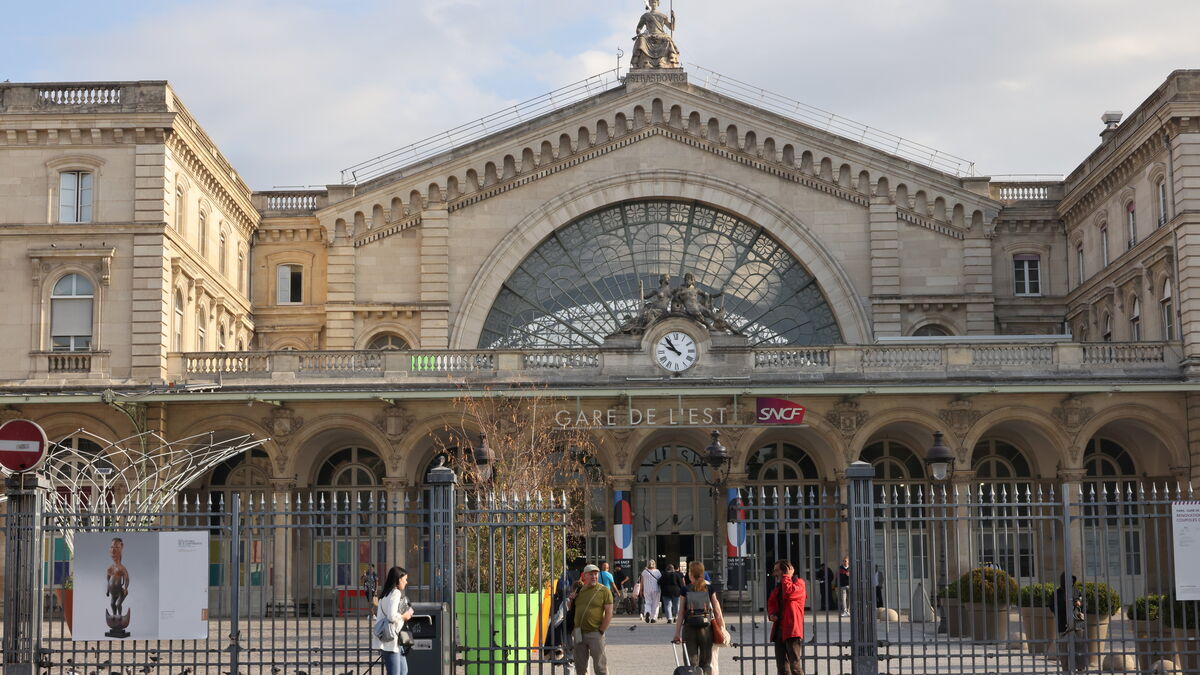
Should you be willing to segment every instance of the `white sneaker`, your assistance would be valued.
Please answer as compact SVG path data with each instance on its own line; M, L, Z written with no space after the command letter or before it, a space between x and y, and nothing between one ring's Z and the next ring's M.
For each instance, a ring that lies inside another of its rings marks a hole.
M849 617L850 615L851 614L847 611L845 611L841 613L842 618L843 617Z

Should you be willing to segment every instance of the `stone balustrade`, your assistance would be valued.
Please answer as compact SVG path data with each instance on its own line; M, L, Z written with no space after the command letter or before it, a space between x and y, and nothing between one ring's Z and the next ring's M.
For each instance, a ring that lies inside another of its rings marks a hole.
M163 81L129 81L123 82L33 83L0 83L0 113L33 113L50 111L66 113L111 112L167 112L167 83Z
M93 379L109 377L109 351L83 351L67 352L48 351L31 353L33 361L33 379Z
M1013 182L992 182L989 186L989 197L1004 202L1061 200L1064 194L1063 181L1015 181Z
M1114 373L1134 379L1170 379L1183 377L1181 346L1176 343L987 342L809 347L764 347L751 349L753 367L747 374L752 381L771 382L803 381L958 380L1019 380L1060 376L1074 380L1112 378ZM658 374L646 368L627 373L628 367L606 366L603 350L476 350L362 351L218 352L174 354L169 365L172 380L184 382L254 383L261 380L284 381L341 379L371 381L445 382L447 376L475 381L504 381L532 379L549 383L609 384ZM712 372L715 379L729 374ZM698 369L692 376L705 377Z
M327 190L284 190L255 192L252 198L255 207L265 215L282 215L311 213L328 204Z

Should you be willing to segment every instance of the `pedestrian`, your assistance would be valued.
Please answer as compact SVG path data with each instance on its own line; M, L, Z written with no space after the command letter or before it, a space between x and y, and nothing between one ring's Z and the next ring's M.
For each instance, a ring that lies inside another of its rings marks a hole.
M682 575L676 571L673 564L667 563L659 580L661 598L665 620L669 623L675 622L678 612L680 595L685 582Z
M704 566L702 562L694 561L688 566L688 583L681 601L679 616L681 620L677 622L673 643L684 643L690 663L701 667L704 675L713 675L714 642L713 637L713 620L724 622L721 607L715 592L705 579Z
M373 563L369 563L366 569L360 577L360 581L364 594L373 609L377 607L378 599L376 595L378 588L378 575Z
M615 582L614 576L609 570L609 563L602 560L599 564L600 573L599 574L599 583L610 589L610 590L616 600L620 595L619 589Z
M836 595L836 581L835 574L826 563L820 563L819 579L820 589L819 605L821 610L827 611L836 609L837 604Z
M882 608L885 606L883 592L883 576L877 564L873 574L873 581L875 593L876 608Z
M804 609L807 598L805 581L795 575L795 570L790 561L781 560L775 563L772 572L777 584L768 598L767 607L768 617L772 624L771 639L773 644L778 675L803 675L802 660Z
M403 594L408 582L408 574L404 568L395 565L389 569L383 586L379 592L376 613L376 622L385 616L394 625L397 636L404 625L413 615L413 610ZM372 648L380 651L386 675L407 675L408 671L406 659L397 638L383 644L372 630Z
M1054 600L1051 608L1057 619L1059 658L1063 673L1072 673L1071 657L1074 652L1074 672L1081 672L1087 669L1089 660L1088 643L1085 626L1082 597L1074 590L1078 579L1072 575L1070 591L1066 584L1066 576L1065 571L1060 577L1060 583L1054 594Z
M647 561L646 566L641 574L641 589L644 600L643 605L643 617L646 623L656 623L661 609L660 605L661 595L659 583L662 574L657 568L656 561L652 559Z
M849 597L850 577L850 560L847 555L843 560L837 572L837 580L839 607L841 611L841 617L850 617Z
M600 569L595 565L590 564L584 567L581 579L582 585L570 594L569 601L574 611L574 661L577 675L587 675L589 658L591 659L596 675L607 675L607 671L605 634L613 618L613 596L610 588L599 583Z

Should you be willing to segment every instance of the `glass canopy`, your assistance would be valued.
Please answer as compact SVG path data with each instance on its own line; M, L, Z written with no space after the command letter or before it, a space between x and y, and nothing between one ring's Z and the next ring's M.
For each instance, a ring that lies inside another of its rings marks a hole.
M657 288L659 274L670 275L675 288L687 272L694 274L698 288L711 294L721 293L715 304L724 307L729 325L756 344L795 345L831 344L843 342L836 320L815 278L777 241L760 227L697 202L641 201L611 206L580 218L554 232L529 254L503 285L489 313L478 344L482 348L561 348L598 346L640 309L643 290Z

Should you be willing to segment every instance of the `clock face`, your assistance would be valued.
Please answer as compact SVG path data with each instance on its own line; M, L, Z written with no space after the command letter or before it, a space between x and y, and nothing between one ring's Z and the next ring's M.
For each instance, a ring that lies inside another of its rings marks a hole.
M698 357L696 341L689 335L679 331L672 331L659 339L654 348L654 357L659 366L671 372L680 372L692 367L696 362Z

